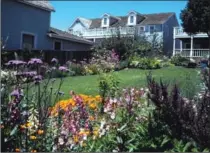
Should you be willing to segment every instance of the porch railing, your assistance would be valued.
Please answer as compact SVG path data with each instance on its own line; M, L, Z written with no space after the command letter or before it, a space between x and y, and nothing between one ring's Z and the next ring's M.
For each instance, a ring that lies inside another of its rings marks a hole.
M175 55L179 55L178 54L182 56L183 57L203 57L209 55L210 55L210 53L209 49L193 49L191 54L191 50L189 49L181 49L183 50L179 49L175 49Z

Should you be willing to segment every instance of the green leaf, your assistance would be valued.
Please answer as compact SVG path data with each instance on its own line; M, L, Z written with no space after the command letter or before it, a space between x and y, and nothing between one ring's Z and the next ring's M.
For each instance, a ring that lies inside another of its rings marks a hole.
M127 123L125 124L119 129L116 130L120 132L127 126L127 125Z
M163 147L166 143L170 141L171 140L167 137L165 137L161 144L161 147Z
M12 131L11 130L10 136L14 135L17 131L18 127L18 125L16 125Z
M183 151L184 152L186 152L189 148L191 145L191 143L189 142L184 146Z

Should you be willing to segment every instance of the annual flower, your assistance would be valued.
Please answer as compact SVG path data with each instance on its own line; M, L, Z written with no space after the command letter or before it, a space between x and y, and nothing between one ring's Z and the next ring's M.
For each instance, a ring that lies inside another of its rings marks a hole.
M43 63L41 59L36 58L32 58L28 63L30 65L35 65L42 64Z
M39 130L37 131L38 135L42 135L44 132L44 130Z
M64 66L60 66L59 69L60 71L64 72L68 72L70 70L68 68Z
M53 63L58 63L58 59L54 58L50 61Z
M30 137L31 140L36 140L37 138L37 137L33 135L31 136Z
M20 152L20 150L21 149L17 148L16 147L15 152Z

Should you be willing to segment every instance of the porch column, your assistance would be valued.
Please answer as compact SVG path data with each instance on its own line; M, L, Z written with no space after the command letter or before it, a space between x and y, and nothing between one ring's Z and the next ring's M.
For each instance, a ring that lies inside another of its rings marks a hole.
M182 45L182 40L180 40L180 51L181 53L183 48Z
M173 38L173 56L175 56L175 38Z
M193 54L193 36L191 36L191 45L190 54L190 58L192 58Z

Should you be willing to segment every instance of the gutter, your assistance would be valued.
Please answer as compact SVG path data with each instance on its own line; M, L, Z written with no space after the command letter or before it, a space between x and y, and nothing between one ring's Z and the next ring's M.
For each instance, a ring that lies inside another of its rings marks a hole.
M87 40L81 40L67 37L60 36L56 34L47 34L48 36L52 38L56 38L70 41L82 43L92 45L95 43Z

